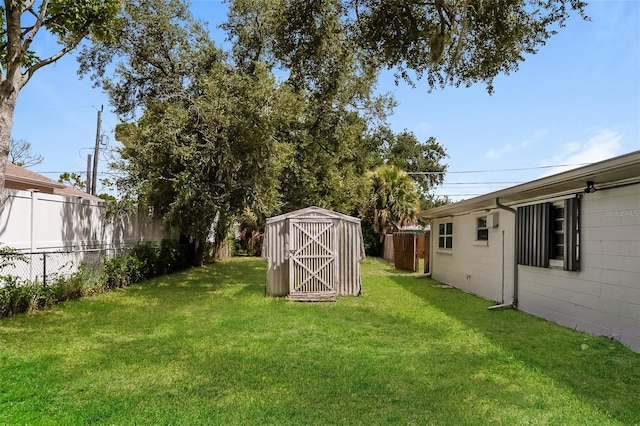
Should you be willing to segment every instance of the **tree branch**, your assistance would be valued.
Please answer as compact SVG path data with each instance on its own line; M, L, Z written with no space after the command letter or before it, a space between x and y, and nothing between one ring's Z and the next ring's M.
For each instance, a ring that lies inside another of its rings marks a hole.
M36 0L28 0L30 1L26 1L24 6L24 10L32 9L34 5Z
M39 62L30 67L23 73L24 81L22 82L22 86L27 83L35 71L45 66L55 62L67 53L75 48L86 35L86 33L76 36L71 42L66 44L60 51L50 57Z
M34 10L32 6L33 6L33 4L28 7L25 8L25 11L30 12L37 20L38 16L38 15Z
M49 2L49 0L43 0L40 6L39 14L36 17L36 21L32 28L26 35L22 44L22 53L23 53L29 50L30 45L43 24ZM29 10L33 12L30 7Z

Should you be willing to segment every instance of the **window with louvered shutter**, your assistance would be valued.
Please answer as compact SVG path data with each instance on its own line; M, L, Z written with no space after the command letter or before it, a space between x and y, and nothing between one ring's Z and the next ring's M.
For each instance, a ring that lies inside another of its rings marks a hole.
M542 203L518 208L516 230L518 236L517 253L517 264L540 267L558 266L562 266L564 270L574 271L579 269L579 198L565 199L559 206L551 203Z
M518 242L518 264L541 267L549 267L549 261L550 236L551 218L551 203L543 203L541 204L531 205L518 208L517 224Z

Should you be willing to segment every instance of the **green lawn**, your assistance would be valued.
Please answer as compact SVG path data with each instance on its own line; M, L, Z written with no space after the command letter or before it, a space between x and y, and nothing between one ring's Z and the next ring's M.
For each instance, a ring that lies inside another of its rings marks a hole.
M146 281L128 288L58 305L44 311L0 320L0 424L303 424L433 424L437 425L522 424L564 425L640 424L640 355L617 343L578 333L515 311L488 311L491 302L454 290L432 288L433 281L393 270L378 258L363 261L363 296L340 298L337 303L296 303L265 297L265 262L258 259L233 259L226 262Z

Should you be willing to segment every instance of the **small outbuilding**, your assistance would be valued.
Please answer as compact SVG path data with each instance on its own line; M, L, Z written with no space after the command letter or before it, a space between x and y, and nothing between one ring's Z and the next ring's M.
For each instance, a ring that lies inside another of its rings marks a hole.
M266 292L267 296L288 296L291 300L312 301L335 300L338 295L359 295L361 291L360 270L359 262L365 257L360 219L317 207L309 207L267 219L262 254L268 260Z

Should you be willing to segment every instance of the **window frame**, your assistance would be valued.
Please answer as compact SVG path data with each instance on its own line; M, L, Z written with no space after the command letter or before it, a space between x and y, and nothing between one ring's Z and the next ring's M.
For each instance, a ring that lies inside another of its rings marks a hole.
M453 250L453 239L454 233L453 226L453 222L442 222L438 224L438 250L445 250L449 251Z
M522 265L547 268L552 267L562 268L567 271L575 271L580 270L580 203L581 197L578 195L572 198L565 198L557 202L545 202L518 207L517 214L516 229L518 241L517 246L517 264Z
M564 202L557 202L555 203L551 203L550 210L550 218L551 222L550 233L549 266L556 267L564 267L564 262L565 252L564 248L565 242L565 211Z
M482 216L477 216L475 226L475 242L488 242L489 238L489 228L487 225L487 215ZM483 235L481 238L481 231ZM483 221L483 224L480 222Z

